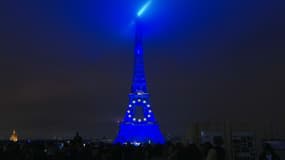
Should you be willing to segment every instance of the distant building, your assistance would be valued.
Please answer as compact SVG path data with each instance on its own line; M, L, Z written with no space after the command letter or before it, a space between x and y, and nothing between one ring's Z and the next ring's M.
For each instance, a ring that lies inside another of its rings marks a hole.
M18 136L15 130L14 129L9 139L10 141L14 142L18 142Z
M225 149L227 153L227 160L257 160L258 156L262 149L263 144L266 143L274 144L273 147L281 157L285 158L285 137L281 134L277 134L277 129L271 124L262 123L238 122L216 122L213 121L209 122L199 122L191 123L188 134L187 139L197 144L202 144L206 142L213 143L214 138L218 138L222 140Z

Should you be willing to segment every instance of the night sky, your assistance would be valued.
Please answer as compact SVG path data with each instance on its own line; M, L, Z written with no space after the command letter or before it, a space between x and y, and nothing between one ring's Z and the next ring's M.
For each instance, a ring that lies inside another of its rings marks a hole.
M131 85L133 66L133 31L132 22L136 13L143 0L88 0L84 1L74 0L64 1L52 0L30 1L0 1L0 68L1 72L0 81L0 138L7 138L12 129L16 129L21 137L42 138L50 138L54 136L72 136L76 131L80 131L83 136L90 137L115 136L118 128L116 122L123 117L128 103L128 95ZM191 0L156 0L144 16L146 25L145 42L145 61L146 75L154 113L164 134L185 135L190 123L194 121L256 121L261 123L269 121L281 126L284 121L285 105L284 99L285 91L285 6L283 1L271 1L237 0L233 1Z

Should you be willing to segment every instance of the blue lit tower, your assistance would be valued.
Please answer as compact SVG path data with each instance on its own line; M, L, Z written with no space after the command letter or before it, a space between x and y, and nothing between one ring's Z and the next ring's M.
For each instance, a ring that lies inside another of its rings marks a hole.
M137 14L136 22L135 35L134 60L134 69L133 80L131 89L131 93L129 95L129 103L127 107L126 113L124 118L120 125L119 131L114 143L119 143L123 144L129 142L134 144L143 143L148 143L163 144L165 141L163 136L160 131L159 126L155 118L150 104L149 95L147 88L144 70L143 45L143 27L142 23L141 16L148 6L150 5L151 1L148 1Z

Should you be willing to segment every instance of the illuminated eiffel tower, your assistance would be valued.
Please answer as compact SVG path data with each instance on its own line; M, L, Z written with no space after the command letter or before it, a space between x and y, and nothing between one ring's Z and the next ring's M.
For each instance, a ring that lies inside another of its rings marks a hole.
M135 40L134 57L134 69L133 80L131 89L131 93L129 95L129 103L127 107L126 113L124 118L120 125L119 131L114 143L119 143L123 144L128 142L135 144L148 143L163 144L165 141L163 136L160 131L159 126L154 116L152 109L151 110L150 98L147 88L144 70L143 45L143 38L142 34L143 28L141 20L140 21L139 16L136 20Z

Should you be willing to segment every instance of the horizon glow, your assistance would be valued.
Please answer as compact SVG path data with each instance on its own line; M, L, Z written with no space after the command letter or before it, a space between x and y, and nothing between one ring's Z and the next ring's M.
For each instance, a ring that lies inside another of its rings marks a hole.
M141 9L137 12L137 16L139 17L143 16L142 15L150 5L152 2L152 0L150 0L146 2Z

